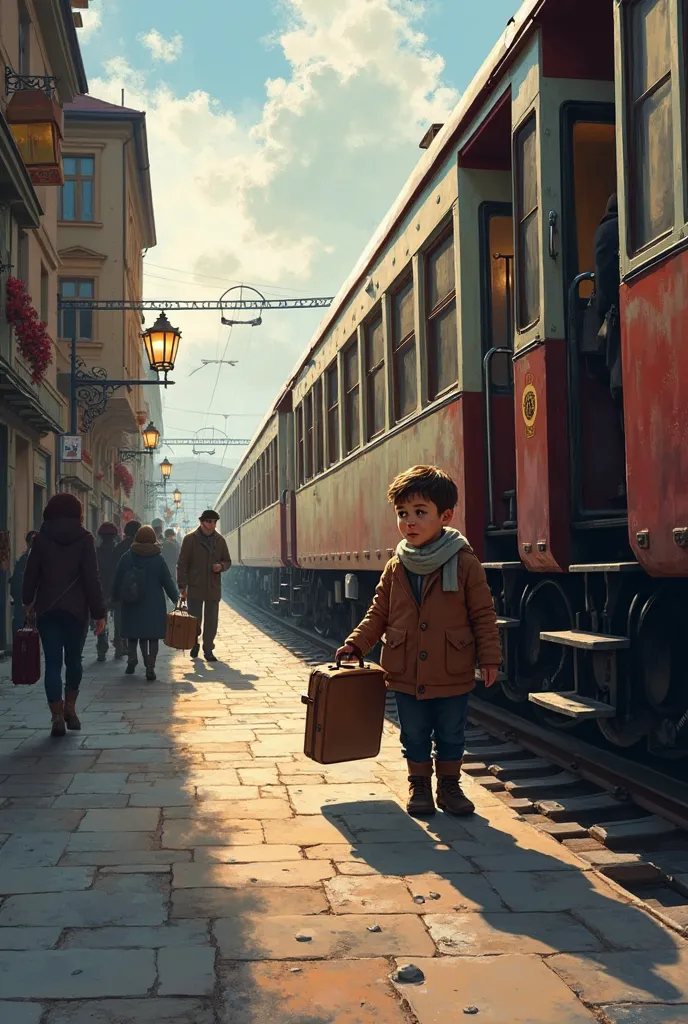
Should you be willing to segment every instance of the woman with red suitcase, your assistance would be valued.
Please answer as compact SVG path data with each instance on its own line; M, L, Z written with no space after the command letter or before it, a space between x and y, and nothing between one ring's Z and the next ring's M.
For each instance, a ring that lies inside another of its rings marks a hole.
M43 648L45 663L45 690L52 716L52 736L64 736L66 729L79 730L81 726L75 707L82 676L82 653L90 619L96 620L96 635L104 629L106 612L98 569L94 538L82 525L82 507L75 495L60 493L52 497L44 509L42 526L34 540L26 565L22 595L27 617L35 617ZM63 699L62 667L63 659L65 666L65 690Z

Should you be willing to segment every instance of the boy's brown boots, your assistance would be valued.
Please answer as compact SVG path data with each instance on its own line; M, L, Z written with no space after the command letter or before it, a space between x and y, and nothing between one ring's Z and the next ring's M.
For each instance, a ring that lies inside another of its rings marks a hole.
M460 816L472 814L475 808L471 800L463 793L459 779L462 761L450 762L442 762L436 761L435 768L438 780L437 787L437 807L449 814Z
M432 787L432 781L433 767L432 762L418 763L407 761L408 768L409 794L409 799L407 803L407 813L412 816L422 816L433 815L436 809L433 798Z

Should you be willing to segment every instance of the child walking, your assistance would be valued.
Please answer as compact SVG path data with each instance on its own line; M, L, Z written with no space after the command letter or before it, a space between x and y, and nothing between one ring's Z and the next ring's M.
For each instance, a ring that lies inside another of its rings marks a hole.
M389 688L395 692L401 731L402 750L408 764L410 793L406 811L413 816L426 816L435 812L431 781L433 742L437 780L437 807L453 815L465 815L474 812L474 805L461 789L460 772L464 751L468 695L475 685L475 664L480 663L483 682L489 687L494 684L502 657L494 604L482 566L462 533L449 527L458 499L457 485L445 472L433 466L416 466L395 477L388 490L388 499L394 506L402 539L393 558L386 564L367 615L336 654L340 657L350 655L363 656L384 636L381 661Z

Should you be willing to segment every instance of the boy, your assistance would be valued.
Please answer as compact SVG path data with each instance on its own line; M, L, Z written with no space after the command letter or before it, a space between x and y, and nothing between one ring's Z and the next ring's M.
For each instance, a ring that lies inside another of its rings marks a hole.
M401 730L401 744L408 764L410 791L407 812L416 817L435 813L432 789L432 745L434 739L438 807L454 815L472 814L475 805L463 794L459 780L463 756L468 694L474 687L476 655L486 687L493 686L503 656L493 602L482 565L460 532L449 527L459 497L456 485L446 473L433 466L415 466L396 477L388 489L388 498L394 505L402 540L384 570L368 613L336 655L364 655L385 635L381 663L386 673L388 687L395 692Z

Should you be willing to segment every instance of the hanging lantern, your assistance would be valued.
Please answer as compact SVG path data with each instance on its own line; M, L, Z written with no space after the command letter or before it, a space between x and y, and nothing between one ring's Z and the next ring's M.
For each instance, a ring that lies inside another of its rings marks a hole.
M63 135L63 112L55 100L39 89L24 89L14 92L7 106L5 115L20 154L34 185L60 185L64 183L61 155L61 143Z
M181 503L182 495L178 487L173 493L173 499L174 503L178 505Z
M166 457L160 465L161 474L165 482L170 477L172 470L172 465Z
M154 325L143 333L142 336L151 369L158 373L170 371L174 369L181 333L170 324L164 312L161 312Z
M146 452L153 452L158 446L160 439L160 433L151 420L147 427L142 432L143 445Z

